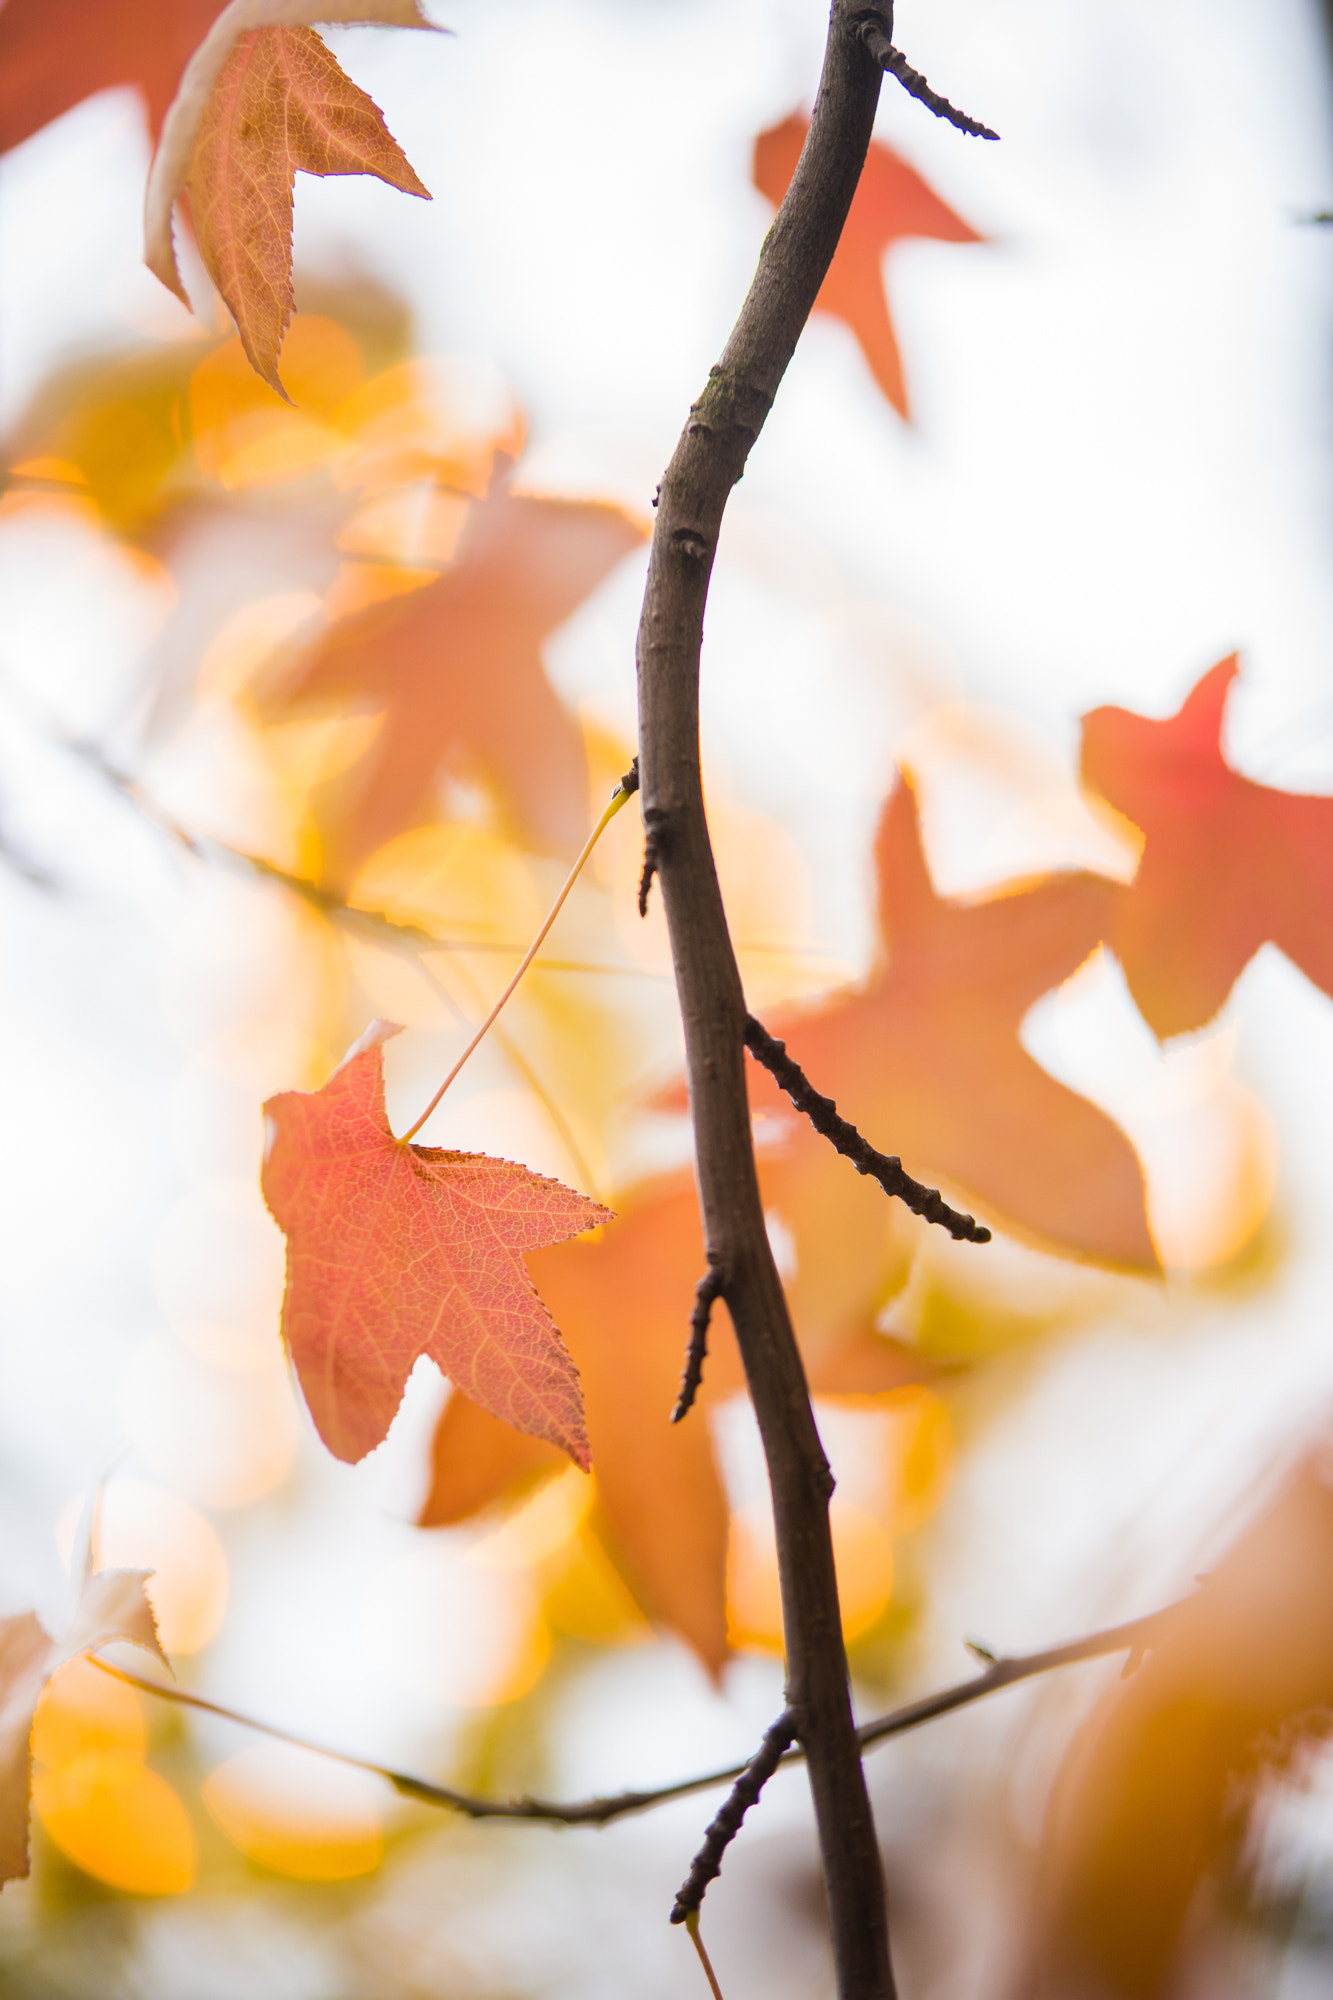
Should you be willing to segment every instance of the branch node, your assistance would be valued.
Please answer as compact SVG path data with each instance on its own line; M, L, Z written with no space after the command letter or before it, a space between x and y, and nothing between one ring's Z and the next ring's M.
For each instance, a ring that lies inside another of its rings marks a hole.
M872 16L861 22L860 37L873 58L886 73L894 76L907 93L962 133L997 142L999 134L960 110L932 88L923 75L911 66L902 52L895 47L881 20Z
M771 1035L753 1016L747 1014L744 1038L746 1048L772 1075L796 1108L807 1116L817 1132L826 1139L864 1175L874 1177L889 1196L899 1198L914 1213L946 1229L954 1240L989 1243L992 1231L946 1203L937 1189L928 1188L906 1172L897 1156L887 1156L874 1149L851 1123L840 1116L833 1101L816 1091L796 1062L786 1054L785 1045Z
M713 1303L724 1294L724 1281L719 1268L711 1262L708 1270L697 1286L690 1324L690 1337L680 1389L670 1420L672 1424L679 1423L692 1407L702 1380L703 1368L707 1350L707 1334Z
M725 1850L738 1831L747 1811L755 1802L797 1734L795 1713L787 1708L765 1734L760 1745L707 1830L704 1841L691 1866L688 1877L677 1896L669 1919L672 1924L686 1923L698 1912L709 1883L719 1875Z
M621 777L618 782L617 790L628 798L640 789L639 760L637 754L632 760L630 767Z
M999 1663L997 1654L985 1644L972 1638L965 1638L963 1642L966 1649L973 1657L987 1667L992 1667Z
M691 561L703 561L709 554L709 543L703 534L689 527L682 527L673 531L670 538L673 546ZM701 423L690 427L691 431L710 428L706 425Z

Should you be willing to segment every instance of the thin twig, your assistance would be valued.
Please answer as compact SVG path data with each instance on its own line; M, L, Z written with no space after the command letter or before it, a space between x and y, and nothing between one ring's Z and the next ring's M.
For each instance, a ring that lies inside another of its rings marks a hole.
M862 38L873 57L885 72L894 76L907 93L964 134L992 141L999 140L999 134L960 110L932 88L923 75L911 66L902 52L895 47L881 23L871 19L862 26Z
M796 1733L796 1721L790 1710L786 1709L766 1732L757 1751L745 1767L725 1802L710 1824L686 1880L677 1895L670 1916L671 1924L679 1924L698 1914L709 1883L719 1875L726 1848L738 1832L747 1812L757 1801L764 1786L790 1746Z
M684 1371L677 1399L670 1420L673 1424L679 1423L691 1409L701 1383L707 1350L707 1333L713 1304L724 1292L724 1283L719 1268L711 1266L697 1286L694 1305L691 1316L691 1330Z
M451 1809L472 1820L502 1819L562 1825L599 1825L739 1779L749 1766L736 1764L658 1788L561 1803L528 1796L500 1801L465 1793L313 1741L178 1687L141 1676L92 1654L93 1665L136 1689L317 1752L384 1778L402 1794L428 1804ZM1046 1674L1064 1666L1125 1651L1132 1659L1155 1645L1180 1606L1175 1606L1032 1655L999 1658L983 1673L861 1725L856 1733L862 1751L1017 1683ZM804 1761L805 1750L797 1744L779 1757L780 1766Z
M898 1156L887 1156L874 1149L851 1123L840 1116L833 1101L816 1091L797 1063L786 1052L785 1044L771 1035L752 1015L746 1015L745 1046L756 1060L766 1067L799 1111L806 1115L815 1129L863 1174L875 1178L887 1194L901 1200L913 1212L946 1229L954 1239L983 1244L991 1240L991 1231L971 1216L951 1208L937 1189L929 1188L905 1172Z

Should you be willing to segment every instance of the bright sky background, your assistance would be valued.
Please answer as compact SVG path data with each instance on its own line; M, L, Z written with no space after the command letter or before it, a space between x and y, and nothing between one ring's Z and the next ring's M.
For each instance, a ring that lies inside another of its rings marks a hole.
M867 842L896 757L920 772L937 883L958 892L1055 864L1118 865L1114 844L1073 795L1077 715L1105 700L1164 716L1217 657L1243 652L1227 747L1241 770L1292 789L1333 790L1329 236L1299 219L1333 203L1325 47L1307 0L1124 0L901 0L896 39L939 88L1004 134L999 147L962 139L887 85L877 128L989 242L898 248L887 277L917 422L900 424L840 323L812 324L727 518L706 630L704 736L720 790L784 823L811 869L814 943L853 969L868 955ZM176 1493L191 1576L225 1543L232 1601L202 1684L242 1708L407 1765L440 1760L487 1662L526 1617L522 1572L406 1528L436 1397L418 1384L385 1451L353 1471L328 1460L269 1364L173 1336L199 1299L277 1303L281 1250L249 1181L257 1097L283 1080L279 1030L252 1054L253 1094L219 1080L209 1038L238 1036L298 963L288 917L249 886L184 870L124 806L43 739L45 722L99 738L125 714L170 610L157 585L73 530L0 522L0 831L63 888L50 895L0 867L0 1024L12 1134L0 1193L2 1609L58 1603L57 1522L113 1461L121 1484ZM465 353L500 371L529 416L531 484L645 504L739 303L769 212L748 181L752 137L810 98L822 44L822 7L808 0L436 0L453 38L341 29L328 37L437 197L428 207L370 181L298 182L298 274L352 264L408 293L422 351ZM1163 1059L1110 966L1094 967L1028 1025L1037 1055L1161 1150L1161 1226L1185 1230L1170 1190L1206 1170L1213 1127L1168 1117L1225 1081L1261 1100L1276 1136L1286 1265L1255 1293L1125 1293L1040 1366L966 1459L936 1536L921 1683L961 1672L963 1631L1020 1649L1144 1608L1187 1581L1251 1483L1327 1414L1333 1381L1329 1327L1333 1006L1269 951L1249 970L1218 1031ZM692 1992L681 1939L657 1920L704 1815L680 1809L596 1840L517 1835L459 1849L426 1977L469 1966L478 1992L600 1995ZM110 341L180 336L190 322L137 261L146 142L134 100L108 92L31 140L0 167L0 408L8 422L51 366ZM553 1697L554 1790L614 1789L746 1752L778 1701L773 1663L742 1661L719 1696L676 1647L618 1656ZM979 1786L1013 1766L1016 1808L1031 1824L1067 1706L1020 1733L1013 1707L881 1760L887 1837L904 1841L919 1802L956 1799L959 1745ZM550 650L559 691L626 738L633 733L632 641L642 569L631 560ZM715 1919L727 1999L812 1991L810 1967L757 1921L760 1861L739 1858ZM300 1472L259 1508L208 1484L242 1437L252 1457L296 1452ZM339 1994L337 1953L280 1910L301 1967L291 1997ZM148 1911L142 1934L177 1972L212 1934ZM783 1781L761 1847L778 1876L801 1825L799 1790ZM386 1938L411 1899L400 1881L375 1918ZM165 770L177 811L193 778Z

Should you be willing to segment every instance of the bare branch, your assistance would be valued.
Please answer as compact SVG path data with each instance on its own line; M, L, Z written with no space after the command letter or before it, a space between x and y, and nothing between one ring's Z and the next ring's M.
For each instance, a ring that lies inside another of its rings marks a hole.
M933 90L923 75L911 66L902 52L895 47L880 21L870 19L862 26L862 37L869 51L885 72L894 76L908 94L922 103L936 115L967 135L998 142L999 134L955 107L945 98Z
M691 1332L685 1367L679 1392L670 1420L674 1424L680 1422L692 1406L701 1383L707 1348L707 1334L712 1307L717 1298L724 1295L724 1286L720 1271L711 1266L697 1286L694 1307L691 1316Z
M834 1101L816 1091L797 1063L786 1053L785 1044L770 1035L753 1016L746 1015L745 1045L755 1059L768 1069L799 1111L808 1117L813 1127L863 1174L875 1178L887 1194L902 1200L911 1211L946 1229L954 1239L983 1244L991 1240L992 1231L946 1203L937 1189L930 1189L905 1172L898 1156L886 1156L871 1146L853 1125L838 1114Z
M790 1710L785 1710L762 1738L761 1745L744 1769L726 1801L706 1831L704 1841L691 1866L686 1882L678 1893L670 1917L671 1924L680 1924L698 1913L709 1883L719 1875L725 1850L739 1830L748 1809L756 1803L765 1783L777 1768L795 1735L795 1721Z
M726 1297L768 1463L781 1580L789 1705L806 1752L819 1835L839 2000L889 2000L893 1993L882 1864L853 1722L828 1514L832 1477L815 1425L803 1366L765 1227L746 1092L744 996L720 893L704 807L699 744L699 679L704 613L722 519L833 259L869 147L883 74L859 33L863 20L888 12L858 0L833 0L822 75L802 155L760 253L756 273L734 329L692 410L660 486L637 648L643 816L650 840L643 892L656 874L665 904L684 1033L699 1192L709 1265L726 1273Z
M741 1778L751 1765L736 1764L658 1788L561 1803L528 1797L499 1801L468 1794L320 1744L170 1684L149 1679L92 1654L93 1663L108 1674L141 1691L291 1743L380 1776L406 1797L455 1811L472 1820L516 1820L557 1825L601 1825ZM863 1751L1013 1685L1070 1665L1123 1651L1134 1661L1158 1643L1181 1605L1177 1605L1038 1653L998 1659L983 1673L861 1725L855 1734ZM785 1749L774 1768L804 1760L805 1750L800 1746Z

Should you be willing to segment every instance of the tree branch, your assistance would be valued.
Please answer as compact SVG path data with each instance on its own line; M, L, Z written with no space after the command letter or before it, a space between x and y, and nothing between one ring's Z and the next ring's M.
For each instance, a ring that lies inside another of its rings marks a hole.
M954 1239L983 1244L990 1241L992 1232L971 1216L953 1209L935 1189L930 1189L905 1172L898 1157L884 1155L870 1145L853 1125L838 1114L834 1101L816 1091L797 1063L786 1053L785 1044L770 1035L755 1017L746 1015L745 1047L773 1076L790 1099L820 1133L863 1174L875 1178L887 1194L901 1200L913 1212L946 1229Z
M465 1793L307 1739L171 1684L152 1680L91 1654L94 1666L138 1690L296 1745L382 1777L404 1796L458 1812L471 1820L516 1820L557 1825L603 1825L667 1802L740 1779L752 1765L737 1764L661 1787L563 1803L528 1797L500 1801ZM1180 1606L1175 1604L1156 1613L1031 1655L994 1659L983 1673L861 1725L855 1734L860 1748L865 1750L1015 1684L1082 1661L1127 1651L1130 1666L1155 1644ZM774 1768L805 1760L803 1745L784 1750Z
M793 1739L795 1724L790 1711L786 1710L765 1733L759 1749L745 1766L722 1807L711 1822L685 1882L678 1893L669 1919L672 1924L681 1924L698 1913L709 1883L719 1875L725 1850L738 1833L748 1809L756 1803L767 1780L777 1768Z
M704 610L723 512L767 415L835 252L870 143L883 71L863 33L876 26L891 46L891 7L833 0L822 76L809 131L797 168L760 253L756 274L734 329L696 404L661 483L637 651L643 807L648 842L641 895L656 874L666 910L685 1039L698 1181L709 1267L720 1270L768 1463L781 1580L789 1708L806 1752L821 1848L839 2000L889 2000L892 1994L882 1865L853 1722L828 1515L832 1479L816 1430L801 1360L765 1228L754 1158L744 1063L746 1007L716 876L703 802L699 742L699 670Z
M695 1302L691 1316L691 1332L680 1390L669 1420L674 1424L680 1422L692 1406L702 1381L703 1367L707 1351L707 1335L713 1303L726 1293L721 1273L713 1266L697 1284Z
M872 19L863 23L862 32L867 48L885 72L894 76L906 91L935 114L965 134L998 142L999 134L955 107L945 98L933 90L923 75L911 66L901 51L896 48L880 23Z

